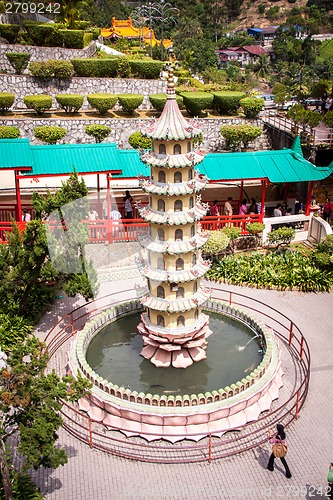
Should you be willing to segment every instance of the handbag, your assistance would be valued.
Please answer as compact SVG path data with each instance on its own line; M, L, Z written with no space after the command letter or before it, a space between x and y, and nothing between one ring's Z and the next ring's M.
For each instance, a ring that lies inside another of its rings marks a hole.
M281 439L280 442L274 443L272 447L272 451L276 459L277 458L282 458L286 456L287 452L287 445L281 442Z

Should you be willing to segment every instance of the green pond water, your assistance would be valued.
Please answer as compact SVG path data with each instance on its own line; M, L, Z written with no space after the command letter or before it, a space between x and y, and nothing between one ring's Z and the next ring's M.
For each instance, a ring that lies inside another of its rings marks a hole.
M106 325L92 340L86 354L87 361L96 373L112 383L141 392L163 395L184 395L216 390L236 382L247 376L254 368L260 364L263 355L261 351L260 339L256 337L252 329L245 325L226 316L209 312L210 319L209 326L213 333L208 339L207 359L194 364L185 369L167 368L156 368L151 362L139 355L143 345L142 337L137 331L137 326L140 322L140 314L135 314Z

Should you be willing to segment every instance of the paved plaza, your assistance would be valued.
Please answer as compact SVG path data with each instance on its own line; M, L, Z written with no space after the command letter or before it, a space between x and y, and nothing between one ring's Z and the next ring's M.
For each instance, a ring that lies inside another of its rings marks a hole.
M311 354L311 373L309 393L299 418L287 428L287 438L289 449L287 458L293 477L287 480L278 459L274 472L269 472L266 467L271 448L268 443L253 450L228 458L209 463L164 465L131 461L108 455L90 448L61 429L59 444L65 448L68 455L68 464L56 470L41 469L33 474L48 500L87 500L150 499L175 499L290 498L325 499L326 478L329 464L333 459L332 391L333 385L333 293L308 293L268 291L242 288L241 292L262 301L283 312L300 328L308 342ZM39 332L42 338L57 318L80 303L76 300L60 297L53 310L40 324ZM140 278L131 278L111 282L102 281L100 295L132 288L135 297L134 285ZM240 290L230 286L230 290Z

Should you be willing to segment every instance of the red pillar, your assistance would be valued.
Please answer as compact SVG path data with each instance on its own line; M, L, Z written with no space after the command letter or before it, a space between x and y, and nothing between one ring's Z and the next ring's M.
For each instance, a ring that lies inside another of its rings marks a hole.
M261 201L261 211L259 219L261 223L262 223L264 215L265 205L266 186L266 180L262 180L261 182L262 184Z
M241 183L240 190L239 207L237 208L239 208L242 202L243 196L243 186L244 184L242 179Z
M98 213L101 214L101 217L98 218L102 218L102 208L100 200L100 174L97 174L97 187L98 205Z
M106 229L107 237L110 244L113 240L112 235L112 227L110 218L111 206L110 184L110 175L108 172L107 177L107 212Z
M15 177L15 181L16 201L16 209L15 207L16 215L16 221L19 222L22 220L22 208L20 192L20 187L18 175L19 171L15 170L14 173Z
M307 215L307 217L310 213L311 197L312 197L314 181L310 181L309 183L307 197L306 206L305 215Z

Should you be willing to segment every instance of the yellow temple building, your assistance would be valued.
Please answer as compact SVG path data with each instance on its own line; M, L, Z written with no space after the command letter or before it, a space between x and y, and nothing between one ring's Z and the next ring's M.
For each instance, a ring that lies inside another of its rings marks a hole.
M161 40L157 40L154 33L154 29L150 30L148 26L137 27L133 26L132 18L131 20L130 16L127 20L116 20L114 16L112 19L111 28L102 28L101 33L102 37L106 39L111 39L126 38L130 40L133 39L141 39L145 44L154 46L161 44ZM172 46L172 40L166 38L163 42L163 46L167 49Z

